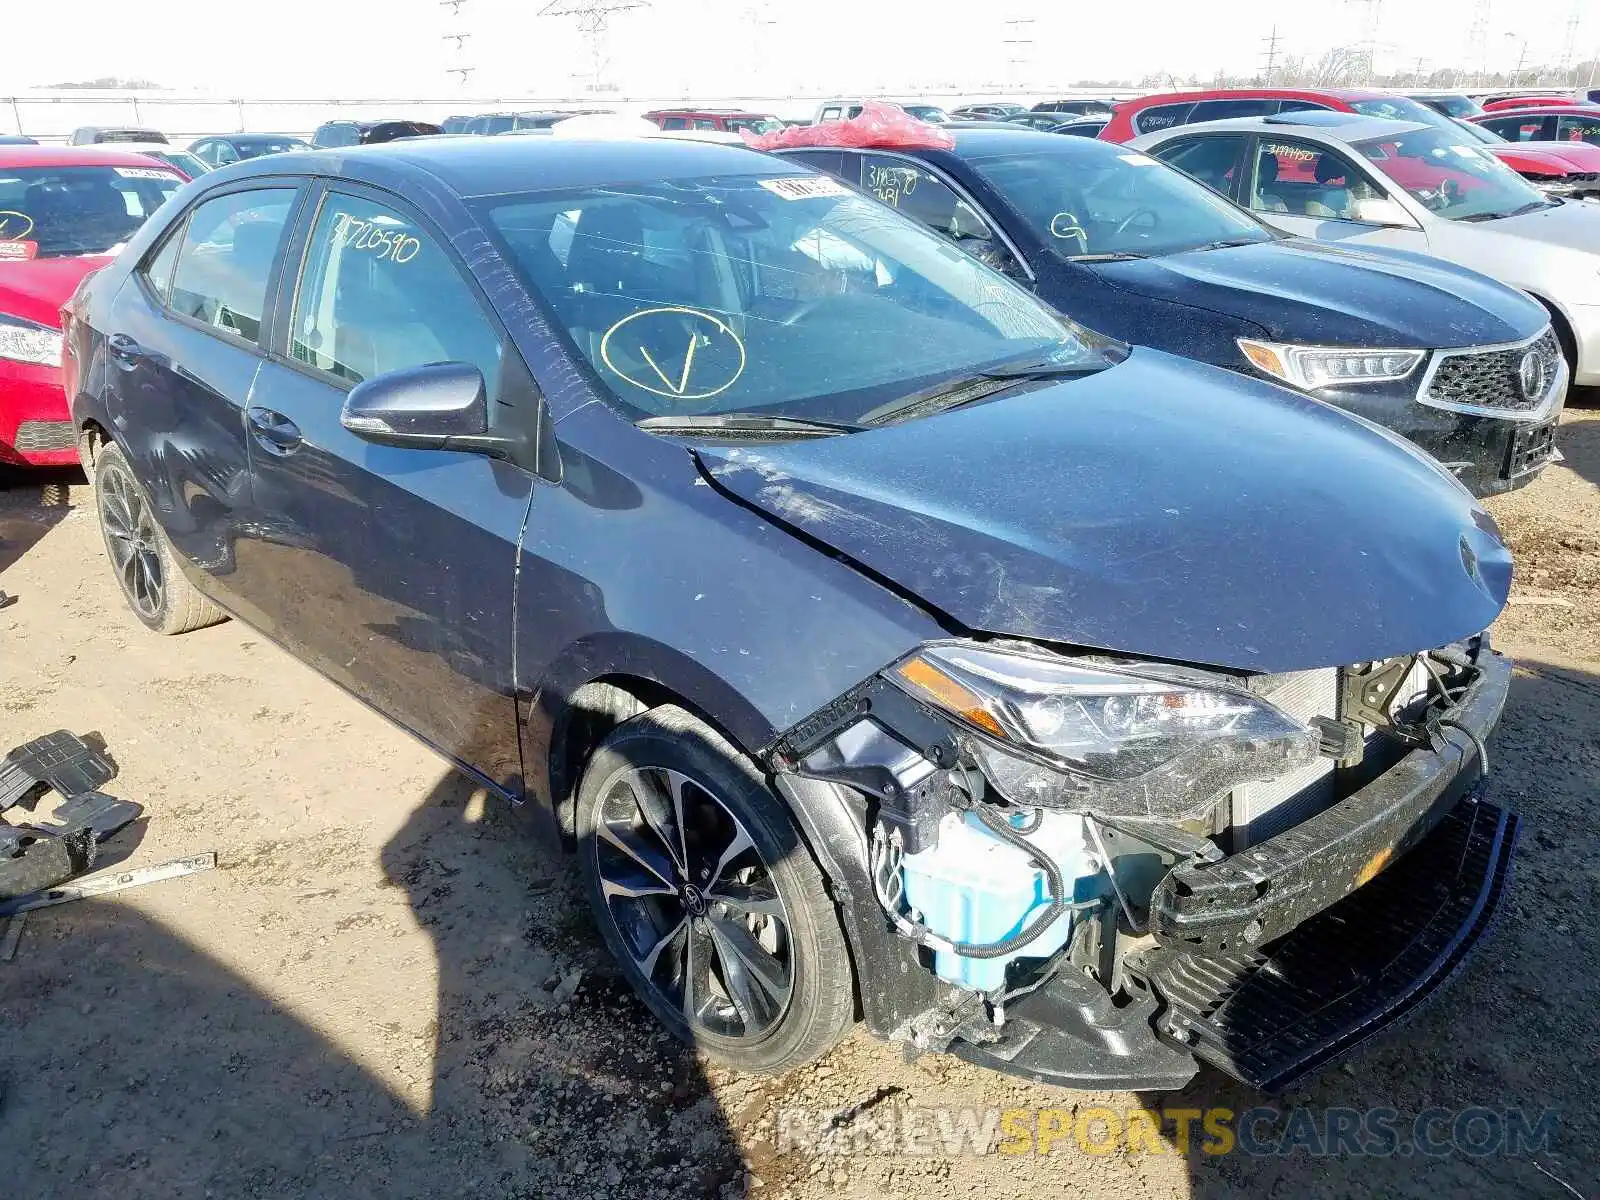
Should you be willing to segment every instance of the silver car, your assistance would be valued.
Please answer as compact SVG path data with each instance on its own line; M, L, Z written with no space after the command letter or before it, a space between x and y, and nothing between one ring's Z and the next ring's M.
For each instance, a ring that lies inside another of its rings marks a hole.
M1190 173L1286 232L1331 241L1350 241L1430 254L1487 274L1533 295L1549 309L1576 385L1600 385L1600 205L1548 199L1473 139L1439 126L1329 112L1297 113L1187 125L1142 136L1128 143Z

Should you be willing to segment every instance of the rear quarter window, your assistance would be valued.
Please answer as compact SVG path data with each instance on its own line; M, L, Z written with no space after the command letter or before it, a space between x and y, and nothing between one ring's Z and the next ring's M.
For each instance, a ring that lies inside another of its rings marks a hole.
M1156 106L1135 114L1132 121L1135 131L1141 134L1163 130L1188 123L1190 114L1195 106L1192 102Z

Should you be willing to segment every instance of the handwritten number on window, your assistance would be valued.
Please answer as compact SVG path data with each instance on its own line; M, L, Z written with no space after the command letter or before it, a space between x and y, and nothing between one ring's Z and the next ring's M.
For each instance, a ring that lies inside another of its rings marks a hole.
M371 252L376 258L403 265L413 260L420 251L421 243L416 237L397 231L383 228L373 222L340 212L336 219L333 234L334 244L355 250Z

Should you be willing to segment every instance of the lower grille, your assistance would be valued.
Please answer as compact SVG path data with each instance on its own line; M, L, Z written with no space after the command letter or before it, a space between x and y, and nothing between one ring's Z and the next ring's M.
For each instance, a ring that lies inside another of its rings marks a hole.
M1551 422L1517 430L1505 472L1506 479L1516 479L1545 465L1554 455L1556 439L1556 422Z
M1532 343L1516 347L1483 351L1441 351L1435 365L1423 388L1421 399L1432 404L1453 408L1492 409L1510 412L1532 412L1543 406L1558 376L1562 359L1560 348L1554 330L1548 330ZM1532 351L1540 370L1530 378L1535 384L1531 396L1524 386L1523 360Z
M27 452L66 450L72 449L76 444L75 433L71 421L53 421L31 420L20 423L15 442L15 450Z
M1147 963L1148 979L1169 1007L1157 1025L1200 1057L1235 1078L1271 1092L1322 1066L1412 1011L1451 977L1488 928L1507 885L1518 824L1515 816L1475 797L1467 797L1417 845L1364 886L1261 949L1213 953L1183 950L1164 950Z

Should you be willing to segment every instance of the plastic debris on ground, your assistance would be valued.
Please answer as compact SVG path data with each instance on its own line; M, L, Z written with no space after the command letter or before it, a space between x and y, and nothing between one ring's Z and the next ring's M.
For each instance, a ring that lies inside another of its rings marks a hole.
M745 141L751 148L763 151L788 148L814 147L951 149L956 144L953 135L941 128L919 120L896 106L870 101L864 105L860 114L847 120L822 122L814 125L786 129L759 136L744 132Z
M115 777L115 767L102 752L68 731L58 731L12 749L0 762L0 815L11 811L11 819L0 819L0 901L9 901L47 889L93 868L100 843L141 816L141 805L104 794L98 789ZM48 814L39 812L41 798L53 790L61 799ZM17 809L26 809L29 820L15 821Z

